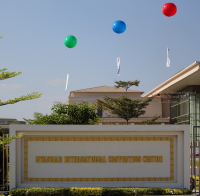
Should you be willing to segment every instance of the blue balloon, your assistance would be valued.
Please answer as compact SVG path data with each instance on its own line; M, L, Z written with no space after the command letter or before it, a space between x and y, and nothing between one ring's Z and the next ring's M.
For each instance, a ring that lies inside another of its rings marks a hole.
M124 32L126 29L126 25L123 21L119 20L117 21L115 21L112 26L112 28L114 32L119 34Z

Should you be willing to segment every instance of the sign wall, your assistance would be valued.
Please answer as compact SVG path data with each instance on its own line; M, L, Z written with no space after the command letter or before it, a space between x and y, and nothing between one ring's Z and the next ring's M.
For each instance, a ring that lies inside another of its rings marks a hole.
M108 126L104 125L84 126L69 126L53 125L49 126L39 125L11 125L11 133L15 134L22 131L24 134L23 138L15 140L11 144L10 154L11 158L11 166L10 171L15 178L10 180L12 188L21 187L63 187L75 186L84 187L120 187L124 186L153 187L189 188L190 171L189 166L189 125L183 125L177 126L171 125L152 125L148 126L136 125L112 125Z

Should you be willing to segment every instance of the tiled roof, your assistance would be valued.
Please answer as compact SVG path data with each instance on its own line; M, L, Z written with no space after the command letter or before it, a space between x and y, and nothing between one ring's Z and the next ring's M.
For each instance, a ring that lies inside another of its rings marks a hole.
M110 86L98 86L100 87L96 87L84 89L73 91L71 92L126 92L126 90L122 88L117 88ZM134 90L128 89L127 92L137 93L141 93L141 94L145 92Z

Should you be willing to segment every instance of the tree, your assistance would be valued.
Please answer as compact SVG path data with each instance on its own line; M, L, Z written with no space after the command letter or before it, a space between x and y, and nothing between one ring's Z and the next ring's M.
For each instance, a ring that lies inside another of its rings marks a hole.
M0 101L0 106L11 104L18 103L16 102L22 101L34 99L41 97L42 93L40 95L38 92L34 92L25 96L21 96L18 98L14 98L14 99L3 102L2 101L1 99ZM23 72L11 72L7 71L7 69L5 68L3 69L1 69L0 72L0 80L3 80L14 77L21 74Z
M143 121L142 120L142 124L149 125L156 124L155 120L156 121L159 117L160 118L161 115L156 115L154 116L150 119Z
M99 121L99 119L96 112L97 107L95 105L91 105L89 106L87 102L83 101L82 103L70 104L58 103L54 103L54 104L51 109L52 112L49 116L48 114L44 115L40 113L34 113L34 118L36 119L23 119L29 124L77 124L94 124L94 123Z
M116 81L114 82L118 85L113 85L117 88L124 88L126 91L126 98L127 96L127 90L132 86L138 86L140 81L136 80L134 81L126 81L128 82L122 81Z
M23 101L33 99L41 97L42 94L36 93L38 92L34 92L25 96L21 96L18 98L14 98L16 99L9 100L5 102L2 102L2 100L0 100L0 106L11 104L18 103L16 102ZM23 72L13 72L7 71L7 69L5 68L0 70L0 80L3 80L14 77L21 74ZM14 135L13 136L9 136L3 140L2 141L2 136L0 136L0 144L10 143L13 140L11 139L21 138L23 135L23 133L19 133L21 134L18 134L18 136Z
M148 98L144 100L134 99L134 100L127 97L127 91L130 87L134 85L137 86L139 85L139 81L135 80L136 81L127 81L129 82L121 81L117 81L114 83L118 84L114 86L117 88L123 87L126 91L126 96L121 96L117 98L113 98L106 96L105 96L104 100L101 100L97 99L97 103L101 105L102 105L103 109L107 110L112 114L116 115L117 117L122 118L126 120L126 124L128 124L128 121L132 118L136 118L145 113L145 110L144 110L149 103L154 98Z

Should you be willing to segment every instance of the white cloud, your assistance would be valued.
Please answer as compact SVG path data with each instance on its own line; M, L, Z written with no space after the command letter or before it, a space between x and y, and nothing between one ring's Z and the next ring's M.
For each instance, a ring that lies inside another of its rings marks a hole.
M11 90L20 89L24 89L25 87L25 86L18 84L0 84L0 88L6 90Z
M65 83L65 79L55 79L53 80L47 81L47 83L53 86L58 86Z

